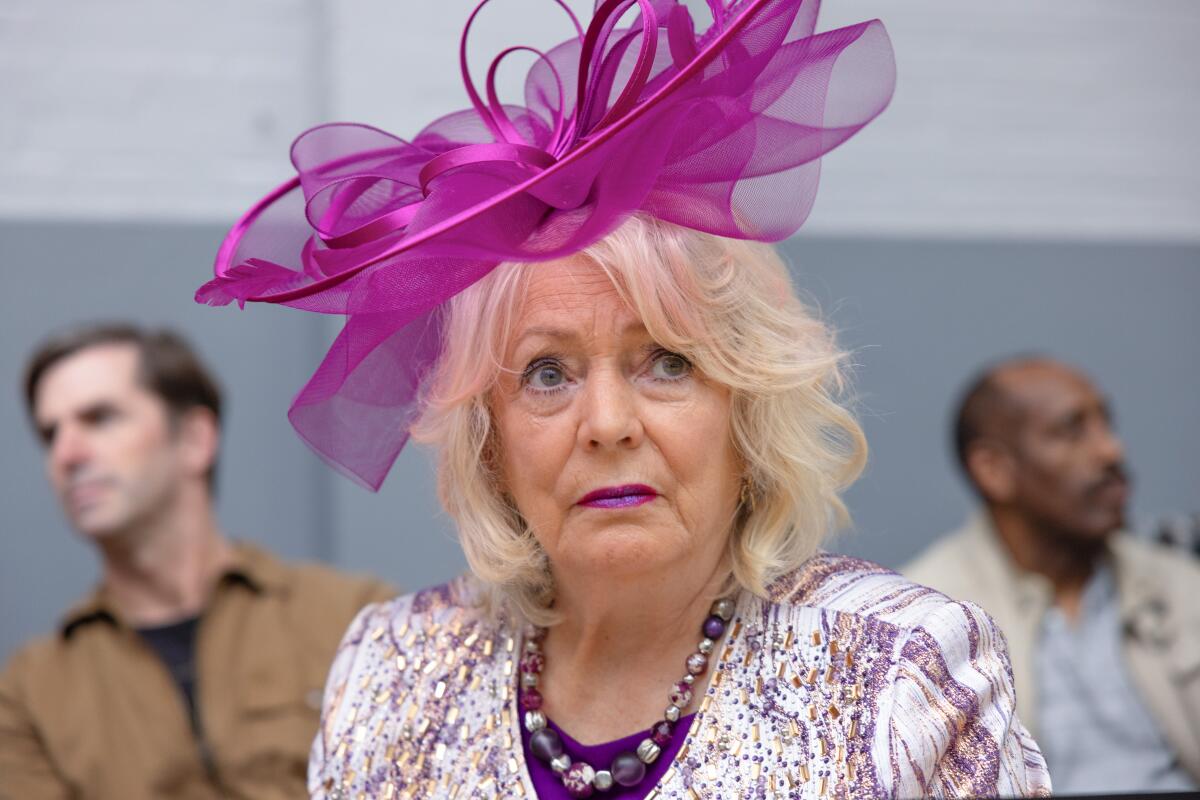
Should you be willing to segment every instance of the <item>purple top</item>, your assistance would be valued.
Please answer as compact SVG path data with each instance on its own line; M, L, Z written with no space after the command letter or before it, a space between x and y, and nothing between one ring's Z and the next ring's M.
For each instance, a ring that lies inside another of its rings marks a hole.
M602 795L607 800L642 800L650 791L669 768L682 745L695 715L690 714L679 719L675 726L675 732L670 743L664 748L654 763L648 766L645 777L637 786L627 788L616 785ZM610 742L589 746L581 745L554 723L547 719L548 725L557 732L562 740L565 752L575 761L583 761L598 770L608 768L614 758L623 751L634 751L642 739L649 735L647 730ZM529 747L529 735L524 735L522 741L528 771L539 800L571 800L571 796L548 764L533 755Z

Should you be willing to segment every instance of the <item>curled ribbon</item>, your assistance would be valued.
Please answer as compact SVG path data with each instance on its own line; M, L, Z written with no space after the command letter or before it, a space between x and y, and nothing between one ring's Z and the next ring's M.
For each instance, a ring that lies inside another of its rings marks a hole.
M562 76L546 53L528 46L511 46L497 55L488 67L485 101L473 83L466 59L469 30L477 15L491 0L480 0L468 19L460 43L460 72L473 108L495 141L464 145L433 155L420 171L419 183L367 221L347 231L338 231L354 203L368 191L391 178L374 175L367 163L387 155L387 150L371 150L318 165L309 170L315 174L364 162L364 173L346 177L306 200L315 237L328 249L356 248L403 232L419 212L436 179L448 171L481 163L509 163L524 169L531 178L562 160L566 155L606 137L608 127L618 128L638 116L639 106L654 67L660 22L653 0L607 0L598 6L586 32L564 0L553 0L569 16L581 48L574 108L568 114ZM495 88L496 73L503 59L517 51L533 52L548 69L557 85L557 101L550 110L551 135L543 147L526 140L504 109ZM236 223L220 249L215 263L218 278L231 274L237 242L268 206L301 186L299 177L284 183L254 206ZM309 295L350 277L406 246L402 239L337 275L313 274L314 283L285 290L273 299L277 301ZM673 56L695 51L697 40L690 24L684 25L674 12L666 21ZM732 36L735 26L726 26L727 16L722 0L707 0L715 21L705 38ZM607 103L629 48L639 39L637 58L615 101ZM609 42L620 19L636 6L640 23L623 32L617 41ZM316 198L328 191L329 205L314 221L312 208ZM469 215L469 211L440 222L434 229L445 230ZM683 80L702 65L692 62L671 80ZM753 8L770 0L748 0ZM315 255L315 247L308 247L310 262Z
M651 0L607 0L598 10L586 34L564 0L554 0L568 14L582 43L576 107L568 118L560 73L544 52L528 46L513 46L499 53L489 65L486 83L486 103L473 84L467 62L467 43L470 26L489 0L481 0L469 17L460 42L460 68L466 90L474 108L496 141L492 143L464 145L435 156L420 170L419 181L422 198L388 210L347 232L333 234L345 213L378 179L365 176L346 179L334 192L330 204L315 227L322 242L329 248L357 247L404 230L415 217L436 178L451 170L482 163L509 163L528 169L531 175L549 167L583 135L603 128L626 113L635 105L650 76L656 52L658 19ZM532 52L547 65L558 86L557 108L553 109L552 134L546 148L535 146L523 136L506 113L496 90L496 74L503 59L518 51ZM603 102L609 95L619 62L640 34L640 49L631 74L614 104L605 108ZM610 49L605 46L619 18L636 4L641 12L641 25L623 35ZM603 117L589 124L589 117L597 114L596 108L603 111ZM374 151L362 157L376 158L382 153ZM323 164L318 170L345 164Z

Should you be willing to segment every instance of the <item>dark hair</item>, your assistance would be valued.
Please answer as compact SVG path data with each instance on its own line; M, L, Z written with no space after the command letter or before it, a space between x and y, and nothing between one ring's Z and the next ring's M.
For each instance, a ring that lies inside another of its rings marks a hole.
M137 349L139 356L138 380L142 386L163 400L173 420L193 408L202 407L211 411L220 427L222 399L219 385L189 344L182 336L168 329L147 330L129 323L102 323L75 328L53 336L44 341L30 357L25 372L24 387L27 410L33 416L36 391L41 380L48 369L60 361L88 348L109 344L130 345ZM217 465L215 459L207 474L210 490L215 488Z

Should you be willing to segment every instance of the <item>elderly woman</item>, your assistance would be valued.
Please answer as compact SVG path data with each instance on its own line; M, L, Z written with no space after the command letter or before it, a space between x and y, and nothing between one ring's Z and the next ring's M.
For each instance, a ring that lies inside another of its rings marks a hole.
M1046 788L1040 754L1018 721L1003 640L985 615L866 562L816 552L830 521L844 512L837 494L861 469L866 446L857 423L835 399L841 357L827 331L794 297L785 269L771 250L637 217L573 258L545 264L503 266L451 301L446 342L417 434L439 448L442 499L457 523L472 575L365 611L347 637L330 676L323 734L316 743L310 777L317 796L474 796L579 797L597 789L615 797L741 797L833 794L904 797L1021 795Z
M296 143L299 178L271 195L236 226L200 299L277 302L350 315L346 330L292 410L292 420L312 446L350 476L376 487L409 431L438 451L441 500L457 525L471 574L363 611L346 636L329 676L322 724L310 764L310 790L316 798L663 798L980 796L1046 794L1049 787L1041 754L1015 716L1012 680L1001 634L984 614L868 563L819 551L823 538L846 513L838 494L860 473L867 452L861 430L840 399L842 357L828 329L798 302L783 264L768 246L742 240L779 238L801 224L815 189L814 159L881 111L891 93L890 53L878 22L812 37L815 8L798 0L710 3L713 25L700 36L684 6L658 0L607 0L578 38L540 56L527 85L532 111L517 113L470 91L476 109L438 121L409 144L369 129L316 129ZM287 268L255 253L281 252L278 219L264 226L259 216L301 188L312 227L300 247L301 268ZM559 72L577 62L578 88L571 99ZM627 31L613 23L630 6L640 15Z

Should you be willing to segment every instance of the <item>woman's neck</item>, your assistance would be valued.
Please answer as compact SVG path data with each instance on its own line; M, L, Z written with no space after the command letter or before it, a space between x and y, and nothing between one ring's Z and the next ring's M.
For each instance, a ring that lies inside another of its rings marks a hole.
M546 700L546 714L584 745L613 740L649 727L663 717L671 687L686 674L685 663L703 637L702 626L719 594L727 569L721 564L706 570L680 570L666 579L661 574L616 579L611 576L556 575L556 609L564 620L550 629L544 645L547 661L540 688ZM716 657L710 658L710 670L696 678L696 698L702 695ZM682 712L693 712L698 699Z

